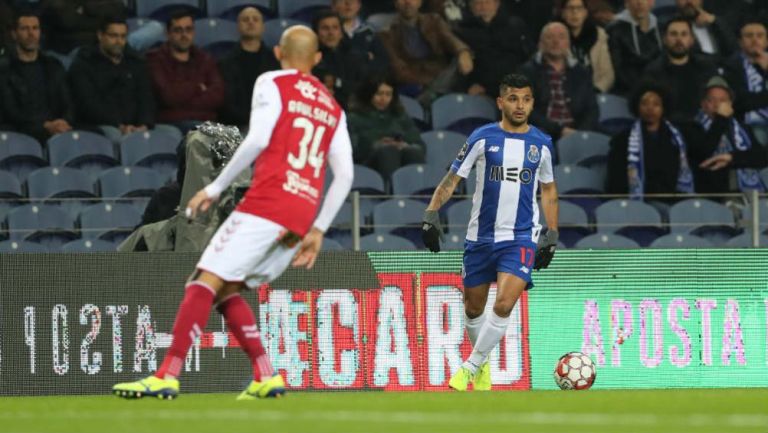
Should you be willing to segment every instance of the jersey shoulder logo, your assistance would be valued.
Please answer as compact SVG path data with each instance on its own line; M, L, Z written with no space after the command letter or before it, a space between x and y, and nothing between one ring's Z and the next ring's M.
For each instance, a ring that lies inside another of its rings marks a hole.
M538 149L535 145L531 145L527 153L527 157L530 162L534 164L539 162L540 158L540 153Z
M457 156L457 160L462 161L463 161L466 156L466 155L468 148L468 144L466 141L460 150Z

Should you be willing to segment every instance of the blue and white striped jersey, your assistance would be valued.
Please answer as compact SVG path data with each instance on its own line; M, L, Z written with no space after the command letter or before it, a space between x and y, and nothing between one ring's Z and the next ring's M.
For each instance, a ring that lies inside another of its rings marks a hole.
M499 242L520 239L530 239L536 243L540 232L539 211L536 197L539 182L550 183L554 181L552 162L552 138L532 125L525 134L505 132L497 122L477 128L470 136L451 167L452 171L466 179L474 165L476 169L476 186L466 239L470 241L489 242Z

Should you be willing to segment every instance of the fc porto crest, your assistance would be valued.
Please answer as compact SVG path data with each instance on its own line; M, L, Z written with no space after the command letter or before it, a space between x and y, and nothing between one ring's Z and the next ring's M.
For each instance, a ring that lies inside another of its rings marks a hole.
M540 153L538 149L535 145L531 145L527 153L527 158L531 163L535 164L539 162L540 158Z

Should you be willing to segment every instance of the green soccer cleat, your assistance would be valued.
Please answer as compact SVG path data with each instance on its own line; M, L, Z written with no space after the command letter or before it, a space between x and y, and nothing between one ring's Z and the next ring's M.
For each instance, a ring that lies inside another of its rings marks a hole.
M466 391L469 383L474 380L474 376L470 370L463 366L461 366L451 377L448 384L452 388L457 391Z
M161 379L154 376L149 377L133 382L119 383L113 386L112 392L117 396L128 399L136 399L144 397L156 397L160 399L164 399L171 400L177 398L179 391L179 381L176 379Z
M490 391L492 387L491 379L490 366L488 360L479 367L478 371L474 377L473 384L473 390L478 391Z
M254 400L262 398L281 398L286 392L286 386L283 378L280 374L276 374L267 380L262 382L253 380L248 387L237 397L237 400Z

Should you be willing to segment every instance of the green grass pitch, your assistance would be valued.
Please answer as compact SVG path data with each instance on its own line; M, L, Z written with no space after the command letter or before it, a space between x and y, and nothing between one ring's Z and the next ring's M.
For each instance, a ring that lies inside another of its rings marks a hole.
M156 399L124 400L110 395L79 397L18 397L0 398L0 432L7 433L136 433L151 432L174 433L219 432L225 433L254 432L307 433L405 433L412 432L467 433L471 432L582 433L768 433L768 389L726 389L715 390L593 391L581 392L545 391L472 393L294 392L281 399L246 402L235 401L235 394L186 394L173 401L161 401Z

